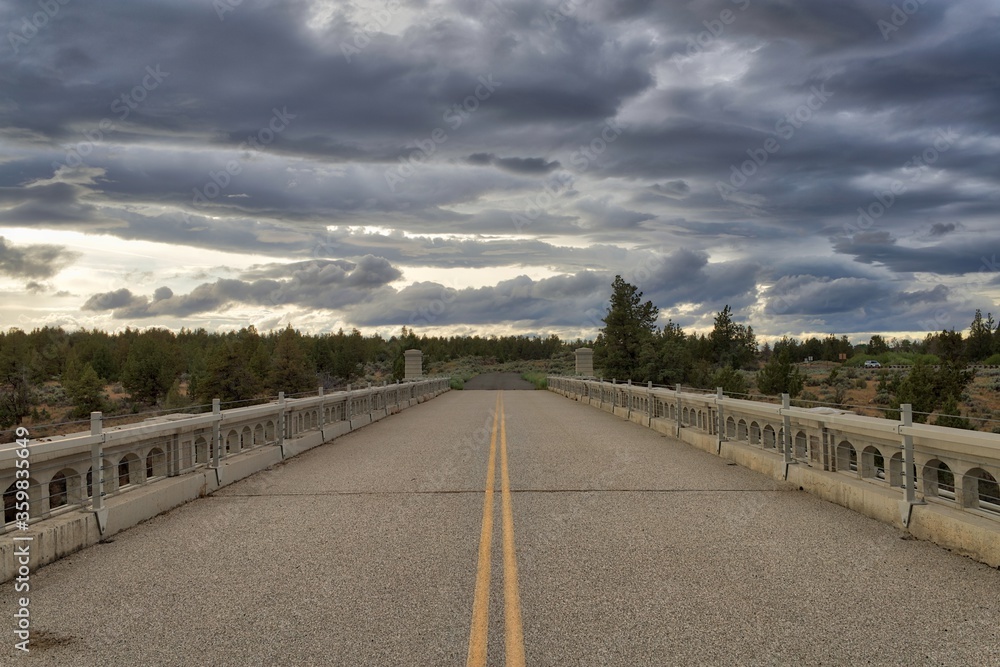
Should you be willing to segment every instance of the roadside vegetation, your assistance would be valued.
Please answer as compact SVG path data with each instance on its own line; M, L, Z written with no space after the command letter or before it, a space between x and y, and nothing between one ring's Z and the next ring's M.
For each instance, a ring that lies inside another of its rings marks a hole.
M680 385L708 390L721 386L728 395L769 400L787 392L801 406L834 406L865 414L898 418L901 403L913 404L915 421L953 427L1000 431L1000 424L990 421L1000 406L1000 369L975 367L1000 363L1000 330L991 315L976 311L967 336L954 330L929 333L921 340L896 339L874 334L866 344L852 344L847 336L830 335L799 340L787 337L773 343L759 344L751 324L736 322L728 304L716 314L712 331L706 334L688 333L671 320L661 327L656 326L659 310L651 301L642 301L642 291L617 276L613 284L607 317L595 344L595 371L600 377L669 386ZM866 360L877 360L883 369L863 368Z
M452 389L462 389L466 381L482 372L513 372L544 390L547 376L575 373L574 348L592 344L599 378L714 390L721 386L728 395L772 400L788 392L800 406L829 405L895 419L900 403L912 403L916 420L951 426L995 430L990 420L1000 407L1000 370L976 365L1000 365L1000 330L991 315L976 311L967 335L952 330L930 333L918 341L873 335L867 343L854 345L845 335L759 343L751 323L738 322L728 304L717 313L710 333L687 332L672 320L658 327L659 309L619 276L613 283L604 325L595 341L564 341L555 336L428 337L404 326L397 337L365 336L356 331L310 336L291 328L261 334L252 327L226 333L189 330L66 331L48 327L27 332L15 329L0 333L0 427L62 424L39 435L82 430L91 411L101 411L118 423L141 420L152 411L205 411L216 397L228 406L267 400L283 390L288 395L314 392L320 385L329 391L351 384L391 382L403 377L405 349L422 350L425 374L450 377ZM877 360L884 368L863 368L866 360Z
M91 411L101 411L116 424L143 419L152 411L204 411L216 397L226 406L245 405L275 397L280 390L289 395L315 392L320 385L329 391L351 384L392 382L403 377L405 349L422 350L425 374L451 376L453 388L461 388L466 380L485 369L542 373L572 371L573 350L583 342L569 344L554 336L427 337L404 327L398 337L365 336L356 331L314 336L303 334L292 328L261 334L251 326L228 334L184 329L176 333L162 329L132 330L111 334L95 330L70 332L49 327L26 332L15 329L0 333L0 430L17 425L37 426L58 423L63 426L38 432L39 436L85 429ZM11 441L10 433L0 433L4 441Z

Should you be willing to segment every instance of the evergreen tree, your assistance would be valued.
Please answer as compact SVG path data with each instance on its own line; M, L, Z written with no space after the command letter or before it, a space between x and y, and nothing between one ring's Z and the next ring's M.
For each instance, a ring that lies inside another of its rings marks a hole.
M867 353L874 356L884 354L889 351L889 347L882 335L871 335L867 348Z
M162 337L146 334L136 337L129 347L121 376L122 383L133 400L154 405L165 395L176 376L176 366L170 350Z
M757 387L762 393L772 395L787 393L791 397L797 396L803 388L803 379L797 367L792 364L788 348L783 348L779 353L772 355L771 360L757 373Z
M174 410L184 408L191 404L190 398L181 393L181 382L178 377L173 383L167 393L164 403L164 407L169 410Z
M23 332L15 330L7 335L0 343L0 428L21 424L23 418L31 413L32 401L32 387L29 369L26 362L28 350Z
M974 318L970 326L970 332L966 344L966 358L970 361L981 361L989 357L993 352L993 341L996 329L996 324L989 312L984 319L980 309L976 309Z
M958 415L957 406L965 389L976 373L963 364L952 362L945 362L936 370L919 358L907 375L890 382L889 390L894 396L893 405L898 409L886 410L888 418L899 419L899 405L908 403L912 406L914 422L925 423L929 414L940 406L947 406L953 415Z
M74 405L72 416L77 417L87 417L91 412L103 411L106 399L104 392L104 384L91 365L88 363L79 368L68 369L62 384L68 396Z
M314 369L311 365L301 344L299 334L289 325L277 338L267 379L267 389L272 395L282 391L288 394L300 393L318 388L318 380Z
M711 382L714 387L721 387L724 393L730 395L746 395L749 391L747 380L740 372L728 366L720 368L713 376Z
M654 382L670 385L689 382L694 361L691 351L689 340L680 326L670 320L659 333L658 347L659 351L659 361L656 375L652 378Z
M228 340L222 342L213 352L208 359L204 373L197 383L197 396L200 404L207 404L217 397L225 404L254 398L260 393L261 385L250 369L248 361L241 352L240 345Z
M731 308L728 304L715 317L713 330L708 336L713 357L712 361L720 366L729 366L736 369L750 366L756 358L758 350L755 336L752 327L739 324L733 321Z
M971 430L973 427L969 420L961 415L956 399L953 397L949 397L940 408L940 413L934 423L940 426Z
M642 292L617 275L613 283L609 309L602 321L606 324L601 333L604 372L608 377L644 381L650 378L655 357L654 340L655 323L658 317L658 309L650 301L642 302Z

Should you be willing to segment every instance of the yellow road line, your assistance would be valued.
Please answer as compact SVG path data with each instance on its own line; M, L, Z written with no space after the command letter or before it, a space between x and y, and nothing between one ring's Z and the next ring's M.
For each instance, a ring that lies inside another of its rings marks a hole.
M486 483L481 534L478 557L477 573L467 663L467 667L485 667L487 654L489 596L491 567L491 555L493 524L493 507L495 483L495 469L497 434L501 403L500 395L498 391L493 423Z
M505 418L501 399L500 422L501 444L501 483L502 505L503 547L505 622L505 650L507 667L524 667L525 660L522 624L514 536L512 501L509 482Z

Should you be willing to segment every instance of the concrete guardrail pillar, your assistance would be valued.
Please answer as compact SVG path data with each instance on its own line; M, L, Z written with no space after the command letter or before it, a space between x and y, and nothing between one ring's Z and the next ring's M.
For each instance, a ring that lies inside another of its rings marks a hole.
M411 379L420 378L422 375L422 351L415 349L411 349L404 352L404 358L405 362L404 371L404 379Z

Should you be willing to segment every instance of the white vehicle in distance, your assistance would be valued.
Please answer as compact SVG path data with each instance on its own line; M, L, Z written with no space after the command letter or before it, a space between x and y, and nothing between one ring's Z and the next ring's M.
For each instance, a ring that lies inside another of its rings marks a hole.
M873 360L866 360L864 363L864 368L881 368L880 362Z

